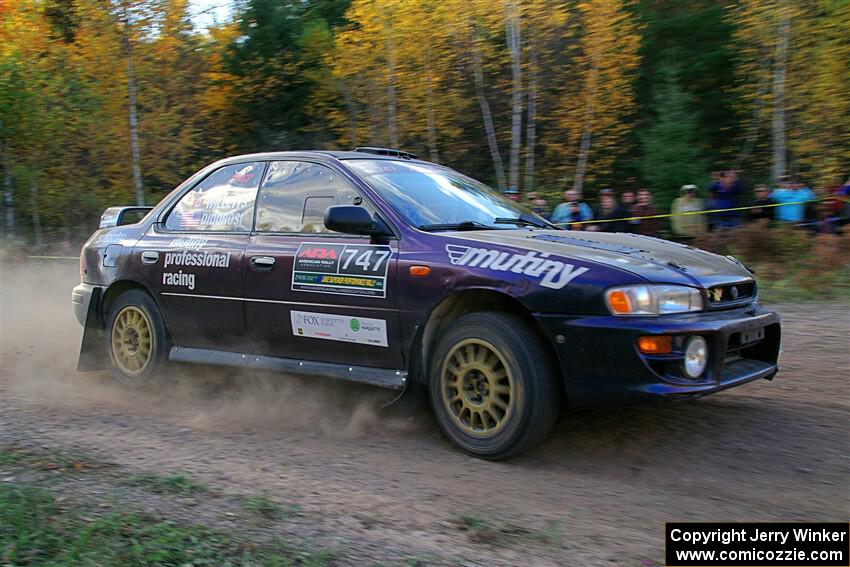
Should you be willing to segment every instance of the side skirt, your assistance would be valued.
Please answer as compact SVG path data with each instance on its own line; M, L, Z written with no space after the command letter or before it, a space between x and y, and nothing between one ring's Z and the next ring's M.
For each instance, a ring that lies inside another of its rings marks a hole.
M179 347L175 346L170 350L169 361L219 365L284 372L301 375L317 376L367 384L395 390L403 390L407 382L407 371L386 369L291 359L195 348Z

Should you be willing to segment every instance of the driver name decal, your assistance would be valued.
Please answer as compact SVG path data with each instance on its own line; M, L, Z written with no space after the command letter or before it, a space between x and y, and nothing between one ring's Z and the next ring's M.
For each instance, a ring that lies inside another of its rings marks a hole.
M300 291L386 298L386 278L392 250L388 245L362 245L315 243L304 242L299 247L294 259L291 287L293 291Z
M445 248L452 265L476 267L499 271L507 271L535 278L541 278L540 285L553 289L560 289L566 286L572 280L588 271L585 267L576 268L574 265L549 258L549 254L530 251L523 254L513 254L497 250L456 245L446 245Z

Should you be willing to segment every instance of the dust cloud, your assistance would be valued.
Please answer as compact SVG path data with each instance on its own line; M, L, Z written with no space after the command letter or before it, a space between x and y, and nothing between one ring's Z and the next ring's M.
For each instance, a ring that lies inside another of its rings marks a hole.
M53 262L3 263L0 267L0 387L3 405L29 404L91 412L152 414L181 426L210 431L271 433L302 432L314 435L346 438L381 433L407 433L422 428L433 428L425 400L415 394L385 408L396 396L395 392L318 378L300 377L239 369L193 365L168 365L161 384L149 390L137 391L122 386L111 378L109 372L77 373L75 369L82 331L74 316L69 294L79 278L76 262Z

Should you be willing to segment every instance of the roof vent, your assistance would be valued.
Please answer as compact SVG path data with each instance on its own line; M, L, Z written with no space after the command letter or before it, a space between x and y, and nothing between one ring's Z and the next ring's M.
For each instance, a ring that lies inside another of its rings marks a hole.
M417 155L415 154L395 149L374 147L358 147L353 151L385 156L397 157L405 159L417 159Z

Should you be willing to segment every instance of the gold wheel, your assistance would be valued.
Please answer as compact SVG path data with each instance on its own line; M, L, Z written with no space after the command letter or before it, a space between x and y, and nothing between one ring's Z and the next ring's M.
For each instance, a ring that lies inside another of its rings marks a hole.
M477 338L467 338L454 345L445 358L441 369L440 386L442 401L450 417L465 433L477 437L490 437L502 430L511 418L515 404L514 383L512 375L501 354L495 346L488 342Z
M122 373L130 377L138 377L143 373L150 363L153 349L153 339L151 323L143 310L134 306L127 306L120 311L115 318L112 329L111 338L111 347L114 361Z

